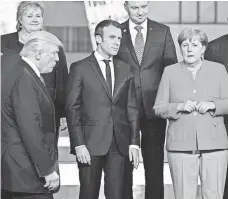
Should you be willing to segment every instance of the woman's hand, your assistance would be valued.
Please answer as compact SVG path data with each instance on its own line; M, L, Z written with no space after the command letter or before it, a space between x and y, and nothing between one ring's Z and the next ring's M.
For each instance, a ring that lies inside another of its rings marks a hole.
M187 100L185 103L180 103L177 108L178 110L178 111L182 112L186 112L190 113L195 110L196 110L196 101Z
M216 107L214 103L212 102L203 102L205 101L201 102L196 105L196 109L200 114L204 114L208 111L210 110L214 110Z

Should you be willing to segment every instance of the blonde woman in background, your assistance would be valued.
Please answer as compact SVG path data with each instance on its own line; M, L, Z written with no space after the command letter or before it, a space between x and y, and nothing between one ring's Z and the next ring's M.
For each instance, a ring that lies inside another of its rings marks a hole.
M16 24L17 31L12 33L1 36L1 49L3 54L6 53L6 49L12 50L19 54L28 38L33 32L39 31L43 29L44 15L44 6L41 2L35 1L23 1L18 5L17 12L17 26ZM65 92L68 73L66 58L62 47L60 47L58 55L59 56L59 60L56 65L56 66L52 72L46 74L42 74L43 79L44 77L45 84L54 103L56 111L56 125L57 133L60 125L60 117L64 117L65 97Z

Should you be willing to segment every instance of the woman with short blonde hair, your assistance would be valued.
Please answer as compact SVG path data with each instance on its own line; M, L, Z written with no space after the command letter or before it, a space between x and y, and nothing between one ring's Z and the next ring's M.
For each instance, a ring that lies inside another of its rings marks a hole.
M165 68L158 91L154 107L155 114L160 117L169 120L166 146L175 196L176 199L196 199L198 180L198 176L200 176L201 182L202 198L206 199L223 199L223 194L227 169L228 155L228 139L223 117L228 114L228 75L224 66L217 63L204 60L204 55L208 42L207 34L201 30L195 29L185 29L179 34L178 41L183 57L183 61Z

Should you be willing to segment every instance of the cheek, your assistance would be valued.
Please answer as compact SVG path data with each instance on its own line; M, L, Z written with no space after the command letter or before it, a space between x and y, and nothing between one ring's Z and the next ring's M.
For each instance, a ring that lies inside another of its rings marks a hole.
M38 21L41 23L43 23L43 17L39 17L41 18L38 18Z

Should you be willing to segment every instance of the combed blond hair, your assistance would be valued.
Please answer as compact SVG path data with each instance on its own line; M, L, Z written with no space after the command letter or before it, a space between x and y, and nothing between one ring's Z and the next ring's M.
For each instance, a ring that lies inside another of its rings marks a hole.
M34 53L39 50L44 50L45 46L50 45L60 47L64 48L63 47L63 45L61 41L54 35L53 34L46 31L39 31L32 33L29 37L27 41L26 41L22 50L20 53L20 56L24 56L26 57L30 56Z

